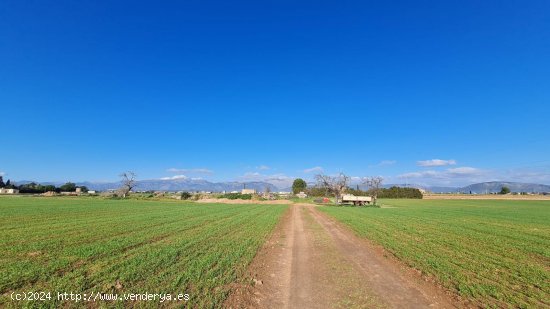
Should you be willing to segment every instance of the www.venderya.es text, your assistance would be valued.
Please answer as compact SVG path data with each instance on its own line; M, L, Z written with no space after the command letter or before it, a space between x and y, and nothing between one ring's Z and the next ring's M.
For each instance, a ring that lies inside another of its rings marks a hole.
M12 301L55 301L88 302L105 301L109 302L120 301L120 302L127 301L137 302L142 301L155 301L161 303L174 301L185 302L190 299L190 295L186 293L178 293L174 294L170 293L119 293L111 293L91 292L87 293L61 292L36 292L12 292L10 296Z

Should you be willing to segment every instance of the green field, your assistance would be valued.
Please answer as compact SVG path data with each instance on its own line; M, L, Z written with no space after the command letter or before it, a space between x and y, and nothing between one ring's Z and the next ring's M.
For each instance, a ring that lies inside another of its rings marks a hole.
M12 292L42 291L46 292L103 293L187 293L190 297L189 302L169 303L168 306L219 307L229 292L231 283L244 274L246 267L280 218L287 206L275 205L246 205L196 204L181 202L172 202L70 198L1 197L0 202L0 307L42 306L47 307L68 306L73 307L98 306L102 303L91 304L68 302L61 303L56 300L58 294L52 294L52 300L44 302L14 302L9 298ZM132 302L134 306L158 307L159 302ZM122 303L114 303L120 307L130 305Z
M443 285L470 300L485 307L510 307L533 308L550 307L550 201L411 200L382 200L383 208L335 207L320 207L321 210L349 226L359 235L370 239L383 246L397 257L427 275L434 277Z

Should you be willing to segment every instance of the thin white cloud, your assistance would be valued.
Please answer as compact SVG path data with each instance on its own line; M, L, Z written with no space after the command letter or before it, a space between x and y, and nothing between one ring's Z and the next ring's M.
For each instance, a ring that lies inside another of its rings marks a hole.
M543 184L550 185L550 165L530 168L496 169L483 169L471 167L463 167L449 168L442 170L423 170L414 172L406 173L396 176L396 181L405 180L416 184L423 185L460 186L483 182L494 181L504 181Z
M459 167L457 168L451 168L441 171L430 170L407 173L398 175L399 178L426 178L424 177L433 178L453 178L462 177L477 176L483 174L483 171L477 168L469 167Z
M257 179L259 177L264 176L258 172L248 172L238 178L249 179Z
M268 170L272 169L268 166L264 165L259 165L261 166L256 167L256 169L261 170Z
M310 173L319 172L319 173L324 171L322 167L318 166L315 166L317 167L313 167L308 169L303 170L304 173Z
M287 176L283 174L274 174L276 175L271 175L266 178L265 180L269 182L270 181L293 181L294 179L294 177Z
M397 163L397 161L395 160L383 160L378 163L373 165L368 166L371 167L380 167L393 165Z
M4 176L7 174L4 172L0 172L0 176Z
M459 176L466 175L466 176L471 175L479 175L481 172L481 170L477 168L469 167L460 167L456 168L451 168L447 169L447 173L448 173L451 175L455 175Z
M451 159L451 160L432 159L430 160L417 161L417 165L423 167L436 167L441 166L456 165L457 163L456 161Z
M159 179L161 180L172 180L187 179L188 177L184 175L173 175L175 176L167 177L163 177Z
M359 185L363 184L367 177L353 176L351 176L350 179L350 185Z
M430 170L428 171L411 172L407 173L401 174L396 177L401 178L417 178L430 177L434 177L434 178L441 174L441 172L433 171Z
M184 169L173 168L169 168L168 170L167 168L167 172L174 173L186 173L205 174L213 174L214 172L212 170L204 168L200 168Z
M428 170L405 173L397 176L398 179L417 182L417 184L444 185L460 185L478 182L486 181L491 175L488 171L472 167L459 167L455 168L450 168L443 170Z

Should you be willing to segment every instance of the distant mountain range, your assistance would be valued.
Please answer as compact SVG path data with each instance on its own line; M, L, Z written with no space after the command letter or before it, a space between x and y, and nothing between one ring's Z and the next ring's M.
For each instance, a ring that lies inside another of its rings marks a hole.
M507 182L487 182L483 183L472 184L468 186L459 189L459 192L468 193L471 191L473 193L493 193L500 192L501 188L505 186L509 188L513 192L535 192L539 193L544 192L550 192L550 185L536 184L529 183Z
M389 188L394 186L399 187L409 187L421 189L433 193L470 193L477 194L496 193L500 192L502 187L506 186L513 192L526 192L530 193L535 192L535 193L550 192L550 185L527 183L496 181L495 181L493 182L487 182L472 184L467 186L461 187L433 186L427 186L415 184L386 184L382 186L385 188ZM359 188L363 190L367 190L367 186L360 185Z
M472 184L467 186L461 187L430 186L424 186L412 184L404 185L395 184L385 185L384 187L398 186L399 187L412 187L425 190L434 193L471 193L476 194L497 193L501 191L502 187L508 187L513 192L526 192L530 193L535 192L535 193L550 192L550 185L527 183L496 181L491 182L487 182Z
M250 189L254 189L260 192L268 188L273 192L280 191L291 191L291 187L279 188L272 184L265 182L212 182L201 179L187 179L154 179L137 181L136 190L141 191L157 190L162 191L198 191L225 192L239 191L245 187ZM480 194L489 193L496 193L500 191L503 186L509 187L512 192L550 192L550 185L513 182L496 181L473 184L463 187L425 186L414 184L387 184L382 187L388 188L393 186L418 188L435 193L457 193L455 192ZM117 189L121 186L120 182L76 182L77 186L86 186L91 190L104 191ZM59 186L63 184L62 182L42 182L43 185L54 185ZM32 181L18 181L17 184L22 184L29 183ZM359 189L366 190L367 188L359 185ZM308 187L314 185L313 183L308 183Z
M141 191L192 191L190 192L199 191L221 192L224 191L228 192L235 191L239 191L244 188L250 189L254 189L260 192L268 188L273 192L280 190L272 184L265 182L211 182L200 179L152 179L150 180L141 180L136 182L137 184L134 190ZM85 186L91 190L102 191L115 190L121 187L121 182L76 182L76 186ZM44 185L51 185L60 186L64 184L64 182L39 182ZM34 182L32 181L17 181L18 185Z

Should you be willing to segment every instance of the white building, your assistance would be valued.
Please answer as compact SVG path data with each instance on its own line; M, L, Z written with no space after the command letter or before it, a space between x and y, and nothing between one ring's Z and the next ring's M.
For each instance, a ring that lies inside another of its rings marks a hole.
M256 194L256 190L254 189L242 189L241 194Z
M18 189L14 189L0 188L0 194L18 194L19 192L19 190Z
M278 192L277 195L280 197L286 198L290 196L291 194L291 192L287 192L281 191L282 192Z

